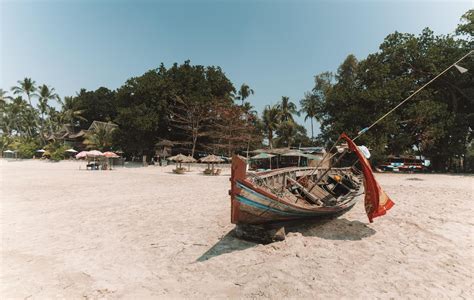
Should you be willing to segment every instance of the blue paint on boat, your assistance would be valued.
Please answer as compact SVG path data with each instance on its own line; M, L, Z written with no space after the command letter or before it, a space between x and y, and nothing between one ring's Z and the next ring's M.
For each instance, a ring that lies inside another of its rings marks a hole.
M237 186L242 189L251 194L264 200L286 208L290 210L295 211L295 213L299 213L303 215L314 215L314 213L313 212L309 212L302 210L289 206L284 203L276 201L249 188L239 182L237 182ZM267 206L259 203L259 204L264 206L265 207L269 207ZM248 200L251 201L253 200Z
M240 202L244 204L261 210L268 211L288 216L310 216L319 215L322 213L312 212L303 213L299 212L288 212L279 210L257 202L251 200L245 197L240 195L236 195L236 199Z

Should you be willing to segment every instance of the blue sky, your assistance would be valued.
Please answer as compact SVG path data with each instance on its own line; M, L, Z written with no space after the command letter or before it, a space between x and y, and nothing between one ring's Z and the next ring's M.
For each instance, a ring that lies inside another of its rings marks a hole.
M376 51L386 35L395 31L417 33L428 26L438 34L452 33L464 12L473 7L473 1L179 1L1 1L0 88L7 89L26 76L31 77L39 84L45 83L54 87L61 96L74 95L80 88L93 89L103 86L114 89L123 84L126 79L140 75L164 62L167 66L190 59L193 64L221 66L236 87L245 82L255 90L255 95L249 99L260 112L266 104L274 104L283 96L288 96L297 103L313 85L313 76L324 71L334 71L347 55L351 53L362 59L368 54Z

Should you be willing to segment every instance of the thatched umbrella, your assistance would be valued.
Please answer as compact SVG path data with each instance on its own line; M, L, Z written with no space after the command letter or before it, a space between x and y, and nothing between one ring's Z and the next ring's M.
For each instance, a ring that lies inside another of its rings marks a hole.
M224 162L224 161L225 160L220 157L212 154L200 159L201 162L209 164L208 165L208 169L209 171L210 167L209 165L212 164L212 174L214 174L214 165L215 163L219 163Z
M178 163L179 165L180 166L176 168L176 170L181 169L182 169L181 165L183 164L181 163L189 163L196 162L196 161L193 157L189 156L186 156L182 154L178 154L178 155L167 158L167 159ZM189 171L190 167L190 165L188 168Z
M161 140L160 142L156 143L156 146L167 147L173 147L175 143L172 142L168 140Z

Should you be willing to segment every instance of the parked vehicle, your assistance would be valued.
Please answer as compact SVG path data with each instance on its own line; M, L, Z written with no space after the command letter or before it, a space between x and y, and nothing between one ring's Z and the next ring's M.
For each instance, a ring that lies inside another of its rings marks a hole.
M390 156L387 161L383 164L378 166L382 171L404 172L425 172L429 171L430 161L421 156Z

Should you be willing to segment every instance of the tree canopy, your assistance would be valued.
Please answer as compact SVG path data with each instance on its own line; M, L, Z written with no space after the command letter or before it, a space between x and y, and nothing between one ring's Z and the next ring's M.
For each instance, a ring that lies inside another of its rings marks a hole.
M167 67L163 64L139 76L130 78L115 91L102 86L96 90L81 89L75 96L60 98L53 87L45 84L38 87L33 79L26 77L11 89L11 95L5 90L0 90L0 148L15 147L25 156L32 153L34 147L41 147L65 127L86 130L94 121L111 122L118 125L116 130L86 135L88 146L104 149L119 149L131 156L153 154L157 143L163 140L171 140L175 146L192 155L199 151L218 153L228 155L267 145L271 147L282 147L318 145L331 145L343 131L353 138L362 129L367 127L440 72L474 48L474 9L463 14L459 25L452 35L435 35L428 27L418 34L395 32L385 38L377 51L364 58L348 55L335 72L324 72L314 77L314 85L299 102L300 108L288 97L283 96L275 106L266 105L260 117L247 99L256 93L246 82L237 89L219 66L194 65L189 61ZM444 171L462 161L471 161L470 168L474 168L473 150L471 141L474 122L474 60L472 55L458 65L470 71L462 74L455 68L451 69L397 110L360 137L357 142L371 147L375 163L385 159L387 155L416 154L431 158L435 169ZM300 114L311 121L311 139L307 137L306 129L295 121L295 116ZM321 134L314 138L313 121L320 123ZM59 144L53 139L52 146Z
M359 61L353 55L349 55L340 66L334 76L328 72L315 76L315 85L310 95L318 99L318 112L316 116L321 122L321 130L320 141L329 144L335 140L340 133L345 132L351 136L356 136L358 131L368 126L440 72L471 50L469 43L452 35L436 35L427 27L418 35L396 32L387 36L376 52ZM459 159L465 155L472 138L474 103L474 84L473 77L474 65L472 56L460 64L472 72L461 74L454 68L443 75L399 109L361 136L359 142L370 146L373 150L376 160L390 154L398 155L408 153L424 155L431 158L436 169L445 170L452 159ZM471 23L459 25L457 33L468 34L472 25L472 11L462 18L471 19Z

